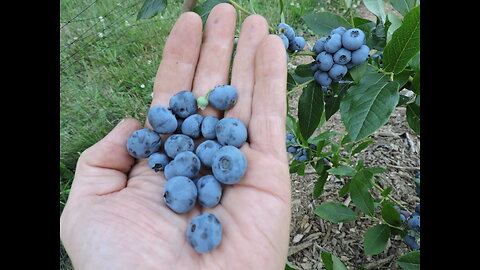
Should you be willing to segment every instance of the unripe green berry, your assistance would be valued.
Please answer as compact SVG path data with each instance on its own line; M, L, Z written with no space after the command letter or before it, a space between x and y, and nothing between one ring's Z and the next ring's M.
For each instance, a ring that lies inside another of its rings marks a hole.
M209 103L207 98L203 96L198 98L197 99L197 107L202 110L204 110L207 106Z

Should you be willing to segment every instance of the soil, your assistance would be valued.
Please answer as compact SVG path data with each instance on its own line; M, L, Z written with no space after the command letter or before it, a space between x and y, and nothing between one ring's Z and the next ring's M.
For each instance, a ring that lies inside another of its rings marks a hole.
M350 197L340 198L337 193L343 185L343 180L330 176L325 184L322 196L316 200L312 199L313 188L318 174L312 173L301 176L291 173L292 193L292 217L290 227L290 243L288 261L299 269L324 269L320 256L320 252L325 251L334 254L350 269L361 267L368 269L401 269L395 261L401 256L412 251L399 236L392 236L386 249L378 255L365 255L363 247L363 241L364 233L372 226L379 223L375 221L365 220L336 224L323 220L313 213L314 209L323 202L332 201L343 203L351 208L355 209ZM412 180L416 172L420 172L420 137L408 126L405 113L405 107L397 107L392 114L388 123L371 135L375 141L360 153L355 156L356 160L363 159L366 167L383 167L389 171L378 175L381 180L380 185L384 188L391 186L393 189L390 195L413 212L414 206L420 202L415 190L415 185ZM341 134L346 132L338 111L314 135L330 128ZM297 91L289 100L290 107L289 111L291 115L296 115L297 102L302 91ZM298 57L291 61L290 67L313 61L308 57ZM375 18L362 4L359 8L360 16L375 21ZM395 12L388 4L387 12Z

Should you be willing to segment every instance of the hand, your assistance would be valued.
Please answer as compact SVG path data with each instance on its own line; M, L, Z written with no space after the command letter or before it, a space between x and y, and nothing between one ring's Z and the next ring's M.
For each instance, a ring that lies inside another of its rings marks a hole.
M69 197L60 219L61 239L76 269L284 269L288 250L290 217L290 181L287 154L285 150L286 94L286 81L287 71L285 50L279 36L269 35L267 21L259 15L251 15L243 23L233 64L231 82L239 91L238 103L224 116L237 118L246 123L250 140L240 148L247 158L248 165L247 172L239 183L232 186L225 186L220 204L210 209L199 206L184 214L176 214L163 203L163 186L166 181L162 172L155 173L147 164L147 159L136 160L129 155L125 146L128 138L134 131L143 127L136 119L126 119L120 123L104 138L83 152L79 158ZM171 96L181 90L191 90L198 98L215 86L229 83L229 69L234 39L236 16L234 8L227 4L219 4L211 12L202 35L202 21L198 15L191 12L183 13L176 22L166 43L154 86L154 94L151 106L159 104L167 106ZM186 238L186 228L192 218L202 212L210 212L218 216L223 226L223 238L221 244L209 253L199 255L189 245ZM222 117L219 112L208 106L201 114Z

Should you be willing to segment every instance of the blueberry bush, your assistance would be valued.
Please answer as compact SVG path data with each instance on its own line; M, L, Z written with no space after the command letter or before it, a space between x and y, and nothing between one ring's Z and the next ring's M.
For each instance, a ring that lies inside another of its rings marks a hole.
M287 98L301 90L296 115L287 114L286 151L291 154L290 173L303 174L311 168L318 177L313 188L313 200L322 196L324 186L329 176L342 179L344 184L338 191L339 198L350 196L355 208L332 201L321 202L314 210L314 214L329 222L342 223L365 219L377 222L365 232L362 244L366 255L375 255L384 251L391 236L399 235L412 250L395 261L404 269L420 269L420 204L414 209L409 209L390 195L393 188L383 186L380 175L386 172L386 168L366 166L363 160L353 158L375 141L369 136L386 124L397 106L405 106L408 125L415 133L420 134L420 2L416 0L388 0L390 4L402 17L386 12L385 0L362 0L363 4L375 17L376 21L354 16L352 1L345 0L343 12L339 14L325 11L308 13L302 17L307 29L320 37L311 45L285 20L284 11L289 6L278 0L279 15L278 21L270 22L270 32L279 36L284 43L287 61L299 57L311 59L310 63L299 65L288 70ZM193 9L205 20L212 8L218 3L230 3L241 13L248 15L255 13L252 7L246 8L231 0L205 0ZM146 0L138 15L142 19L153 17L167 7L167 0ZM323 129L323 124L338 112L345 127L345 133L340 133ZM343 263L333 254L322 252L321 257L325 269L346 269ZM199 132L196 119L185 118L180 132L195 138L199 134L190 134L190 129ZM230 106L230 97L218 98L212 91L210 104L221 109ZM236 142L223 142L217 130L217 142L232 145L232 160L237 146ZM211 134L214 128L236 120L223 119L210 125ZM420 173L413 177L418 196L420 195ZM222 183L227 184L234 183L239 180L217 174L217 178L225 178ZM169 167L159 159L152 167L161 170ZM205 199L205 204L216 204L216 197ZM208 100L200 98L196 101L201 108ZM218 193L218 183L208 188ZM233 131L241 136L240 143L244 141L242 131ZM201 163L213 162L212 168L215 173L215 159ZM285 269L295 269L288 261ZM207 139L209 132L200 130ZM155 137L148 137L155 146ZM163 127L172 132L173 127ZM202 153L197 153L198 157L202 158ZM197 237L193 233L188 237ZM230 90L225 86L224 92Z

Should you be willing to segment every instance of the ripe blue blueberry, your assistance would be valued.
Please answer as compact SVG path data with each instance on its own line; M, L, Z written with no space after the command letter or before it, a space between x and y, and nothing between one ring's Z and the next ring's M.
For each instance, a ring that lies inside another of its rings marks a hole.
M151 154L148 159L148 163L149 167L153 169L155 172L162 171L163 171L165 167L170 161L170 160L167 155L163 153L156 152L152 154Z
M237 89L233 86L229 85L221 85L223 86L218 86L216 87L209 93L208 98L209 104L211 104L215 109L222 110L227 110L233 106L234 105L235 105L238 99L238 93Z
M190 151L186 151L180 153L176 155L176 157L165 166L164 173L166 180L170 179L176 176L184 176L190 179L194 179L198 174L200 170L201 164L200 160L197 155Z
M415 237L410 235L405 235L403 238L406 244L411 248L417 250L415 249L420 249L420 247L416 241L415 242Z
M420 172L416 172L415 174L415 178L420 178Z
M316 71L314 74L314 78L316 82L323 86L327 86L331 84L332 82L332 80L327 72L321 71Z
M281 38L286 50L288 49L289 45L289 41L287 37L283 34L276 34Z
M287 140L290 140L295 138L295 135L291 133L287 133L286 136Z
M201 126L201 133L204 138L210 139L214 139L216 138L216 134L215 127L219 120L214 116L206 116L203 120Z
M417 204L415 207L415 213L416 211L419 215L420 213L420 204Z
M351 61L346 64L347 69L350 69L356 66L357 65L353 64Z
M348 50L344 48L340 48L333 56L334 61L336 64L340 64L344 65L348 63L352 58L352 53Z
M346 66L344 65L336 64L335 63L329 71L328 74L332 79L334 81L338 81L342 79L346 74L348 70Z
M231 145L236 147L240 147L246 142L247 136L247 130L244 124L239 120L235 118L222 118L217 124L215 128L216 132L217 140L221 145Z
M302 51L304 49L305 45L305 39L302 37L295 37L292 42L290 42L288 49L291 51Z
M193 218L188 225L186 233L188 242L195 251L199 253L205 253L209 252L217 247L220 243L222 239L222 226L218 218L214 215L210 213L203 213Z
M242 152L236 147L227 145L222 147L214 154L212 162L212 171L216 179L220 182L224 184L234 184L241 180L246 171L247 167L247 162L246 158Z
M342 26L341 26L339 27L338 27L334 29L330 32L330 35L335 34L339 34L341 36L346 32L346 28Z
M163 134L173 133L177 129L178 123L176 118L174 114L167 107L160 105L155 105L150 108L147 115L148 121L152 127L153 130L158 133Z
M324 51L319 54L318 54L316 58L316 62L319 63L319 70L324 71L329 71L333 65L334 63L333 56L330 54Z
M160 136L154 131L150 129L141 129L134 132L132 134L127 141L127 144L126 144L129 154L135 158L145 158L149 157L152 153L157 152L160 148L162 141Z
M311 71L314 72L318 71L320 67L320 64L316 61L315 61L311 63Z
M222 188L221 183L217 181L213 175L206 175L197 180L196 184L198 193L198 201L202 206L210 208L215 207L220 201L222 194Z
M177 213L185 213L191 210L195 205L197 198L197 189L195 184L187 177L181 176L177 176L170 179L165 183L164 188L164 201L167 206L172 210Z
M357 28L353 28L348 30L341 36L341 40L344 48L349 49L347 50L353 51L359 49L364 43L366 39L365 40L365 35L363 31Z
M292 27L287 24L283 23L280 23L277 28L278 29L280 33L284 34L288 39L289 41L293 41L295 37L295 33Z
M184 119L181 129L183 134L186 135L190 136L192 138L198 138L200 135L201 123L202 125L203 117L199 114L193 114Z
M193 139L186 135L182 134L174 134L167 139L164 144L164 149L166 154L171 158L175 158L177 154L181 152L188 151L193 151L195 146L194 143Z
M333 34L329 36L328 36L325 42L324 47L325 51L332 54L339 50L342 46L342 36L338 34Z
M404 210L400 210L399 213L407 219L410 217L410 213L408 211Z
M169 102L169 106L172 110L174 114L181 118L186 118L191 115L194 114L197 109L197 103L195 95L192 92L183 90L172 96Z
M351 62L356 65L362 64L363 63L367 61L370 53L370 49L369 47L365 45L361 45L361 47L351 53Z
M219 150L222 146L217 141L213 140L207 140L198 145L195 151L196 154L199 158L202 164L206 167L210 167L212 166L212 162L213 156L217 150Z
M327 39L326 37L321 37L323 38L318 39L314 45L312 49L313 52L318 55L319 54L323 51L324 51L324 45Z
M420 232L420 215L412 215L412 216L409 220L407 224L408 228L417 232Z

